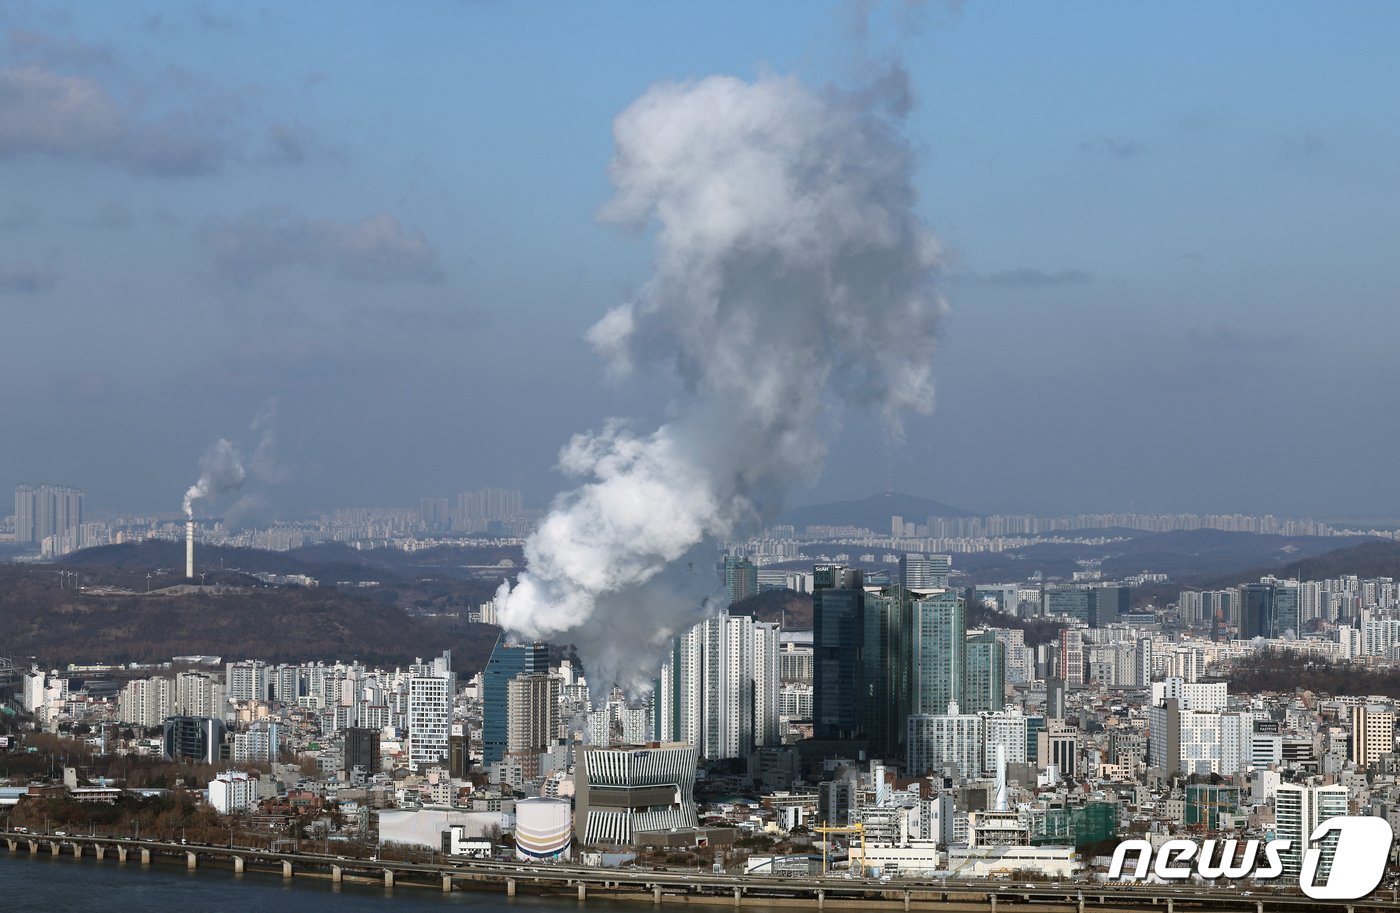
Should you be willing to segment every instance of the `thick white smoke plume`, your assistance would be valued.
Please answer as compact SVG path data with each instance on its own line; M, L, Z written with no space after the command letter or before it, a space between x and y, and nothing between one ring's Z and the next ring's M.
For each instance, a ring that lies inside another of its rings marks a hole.
M234 443L223 437L215 441L200 459L200 477L184 494L183 509L187 517L193 517L193 502L240 490L249 477L265 483L285 481L286 472L277 458L276 428L277 400L273 397L264 404L249 427L259 438L251 454L246 457ZM242 498L229 509L225 522L231 522L235 516L256 506L256 496L249 495Z
M228 440L221 438L213 444L200 460L201 473L198 479L185 493L183 507L186 516L193 518L193 501L239 489L247 478L238 449Z
M647 362L668 362L685 382L687 394L665 425L641 434L618 422L575 438L562 450L561 468L588 481L561 497L526 546L527 567L513 590L503 586L500 620L519 636L574 644L593 682L643 688L661 661L661 645L717 607L695 595L715 588L713 543L774 518L788 487L819 472L842 402L879 410L895 436L904 411L927 413L933 402L932 362L944 305L933 286L940 247L914 211L913 155L884 93L809 89L794 79L767 75L752 83L726 77L655 86L617 117L611 176L617 192L602 213L608 221L657 229L656 271L636 299L609 312L587 334L614 374L622 377Z

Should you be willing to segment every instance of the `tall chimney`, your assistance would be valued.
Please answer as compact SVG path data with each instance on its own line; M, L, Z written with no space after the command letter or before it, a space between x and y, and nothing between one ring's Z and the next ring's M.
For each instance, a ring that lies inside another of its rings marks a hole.
M195 524L193 518L188 518L186 525L186 578L191 580L194 576L194 552Z
M995 811L1008 811L1007 780L1007 768L1006 745L999 742L996 747L996 759L997 765L995 787Z

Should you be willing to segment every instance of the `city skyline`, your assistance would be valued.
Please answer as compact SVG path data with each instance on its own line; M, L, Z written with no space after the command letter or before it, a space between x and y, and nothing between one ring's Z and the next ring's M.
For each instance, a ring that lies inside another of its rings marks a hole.
M327 888L331 904L379 905L472 889L553 910L626 900L758 905L1141 910L1400 906L1400 487L1395 481L1400 210L1384 195L1400 181L1400 6L1385 1L1139 5L1115 1L861 0L540 5L504 0L17 2L0 4L0 314L5 330L0 465L0 866L20 908L87 908L119 878L155 887L121 892L131 905L258 904L257 883ZM73 878L26 878L56 864Z
M875 421L850 413L824 473L792 493L794 505L894 487L983 512L1210 511L1320 516L1400 511L1384 458L1397 442L1386 342L1395 328L1386 297L1398 278L1386 246L1395 214L1370 202L1395 176L1393 100L1352 89L1394 82L1397 64L1381 39L1394 7L1241 4L1205 13L1088 3L1031 8L1009 18L990 4L931 4L918 16L837 4L558 11L546 21L526 7L443 3L410 10L206 7L8 8L0 22L0 77L7 87L0 301L12 329L11 374L32 382L0 407L11 447L0 458L0 481L63 480L88 491L92 509L133 512L178 499L211 442L238 436L275 396L284 476L266 492L284 516L337 505L404 504L478 484L520 489L539 507L567 484L552 468L568 437L620 414L644 424L664 414L677 389L665 376L613 386L581 336L598 315L634 296L648 273L649 244L595 220L606 199L611 120L654 86L724 74L750 83L766 75L858 88L896 55L907 70L917 212L944 246L939 288L952 307L934 366L938 409L906 422L904 445L888 448ZM68 340L59 363L38 340ZM305 44L325 27L336 40Z

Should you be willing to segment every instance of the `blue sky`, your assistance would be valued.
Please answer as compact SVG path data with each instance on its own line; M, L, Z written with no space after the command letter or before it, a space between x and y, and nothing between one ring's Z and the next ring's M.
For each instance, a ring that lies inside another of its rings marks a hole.
M561 444L611 415L662 416L672 387L663 377L610 385L580 334L610 307L632 296L649 275L650 239L596 221L610 195L611 120L656 82L772 72L850 87L894 55L907 67L915 103L906 128L919 153L919 211L945 244L949 303L934 415L910 423L903 447L887 448L874 422L849 414L823 478L797 502L897 488L984 511L1183 510L1318 514L1400 512L1392 471L1400 393L1392 380L1397 331L1400 148L1393 3L968 3L871 6L863 31L857 4L514 4L506 2L137 4L10 3L0 7L0 331L6 354L0 482L62 481L86 487L93 509L174 511L204 449L216 436L246 437L255 413L274 397L285 478L268 496L286 514L336 505L401 504L486 484L520 487L539 505L568 483L551 469Z

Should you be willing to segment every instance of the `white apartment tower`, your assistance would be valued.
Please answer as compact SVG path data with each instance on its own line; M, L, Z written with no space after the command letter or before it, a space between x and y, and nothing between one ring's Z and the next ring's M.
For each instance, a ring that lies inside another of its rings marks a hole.
M1302 861L1307 850L1313 847L1308 839L1320 823L1332 817L1348 813L1348 790L1344 785L1308 786L1280 783L1275 796L1276 835L1278 839L1291 841L1288 850L1281 854L1285 880L1296 883L1300 875ZM1321 857L1316 877L1319 882L1325 883L1331 868L1337 838L1335 834L1321 842Z
M658 737L665 741L682 741L696 746L704 759L745 758L756 748L780 745L779 710L779 624L759 622L749 616L724 614L704 620L674 641L672 653L661 671Z
M448 757L453 698L455 694L455 675L451 672L450 653L445 653L428 664L414 664L411 668L408 691L409 766L414 772L443 762Z
M174 682L168 678L154 677L147 679L136 679L127 683L118 697L118 716L121 721L136 726L148 728L161 726L166 718L174 714Z

